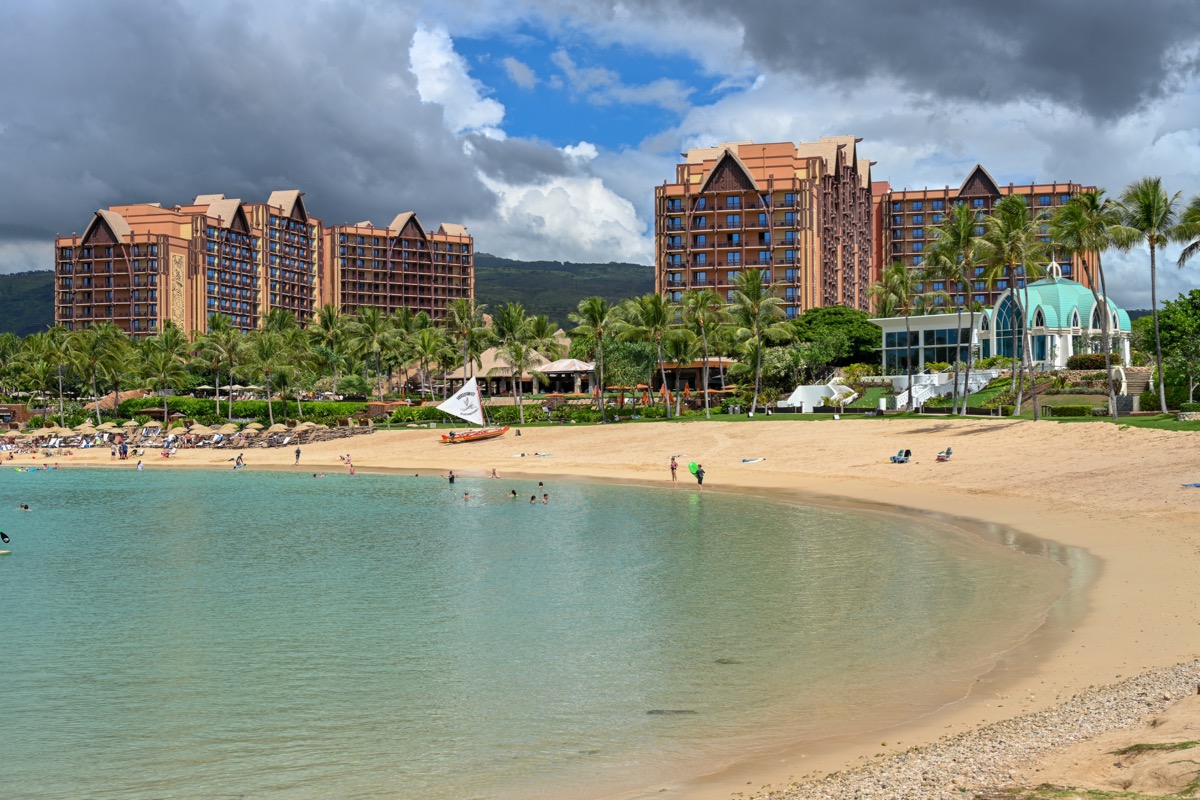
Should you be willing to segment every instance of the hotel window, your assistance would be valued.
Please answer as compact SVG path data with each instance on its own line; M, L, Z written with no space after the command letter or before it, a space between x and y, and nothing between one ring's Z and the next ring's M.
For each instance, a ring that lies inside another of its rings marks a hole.
M923 219L923 215L914 215L912 218L912 224L917 225L923 225L924 220Z
M707 247L707 239L705 234L699 234L695 236L695 247Z
M944 209L944 200L932 200L932 207L934 211L940 211Z
M980 225L974 228L975 235L980 236L984 235L985 230L985 226Z
M760 213L757 217L757 227L767 227L769 224L768 215L764 213Z
M727 256L727 264L732 265L740 265L742 261L740 253L729 253Z
M740 233L733 233L729 235L728 245L732 246L740 246L741 242Z
M703 253L700 253L695 256L695 261L696 265L703 265L707 264L707 254Z
M785 212L784 217L784 224L790 226L795 224L797 216L795 212Z
M892 217L892 222L893 226L903 226L903 217L900 215L896 215Z
M671 302L678 303L682 300L682 292L678 291L674 291L670 293L670 298Z
M701 228L706 227L706 216L702 215L695 217L694 222L694 227Z
M919 252L923 250L923 242L915 242L911 245L914 252Z
M735 283L738 275L738 271L732 270L728 270L726 274L726 283L731 284Z
M770 264L770 256L769 252L765 251L758 251L758 264Z
M918 239L924 238L923 233L923 229L917 228L912 231L912 237Z
M728 196L726 199L725 208L730 209L740 209L742 206L742 200L740 197L732 196Z
M932 221L934 224L938 224L942 222L945 216L941 214L933 214L932 217Z
M985 198L974 198L972 201L972 207L978 209L985 207Z
M890 205L892 205L892 211L897 212L902 211L902 202L894 202Z
M912 201L910 209L913 211L919 211L923 210L923 201Z
M734 290L727 290L727 302L732 304L734 297Z
M794 193L785 193L784 198L784 205L789 206L794 206L796 203L797 195Z
M726 226L733 227L740 226L741 222L740 214L728 214L726 217Z
M1043 207L1051 205L1051 201L1052 199L1050 195L1040 195L1038 198L1038 205Z
M707 271L699 271L695 273L695 281L697 285L707 285Z
M1069 202L1071 198L1071 194L1061 194L1060 197L1060 203L1065 204Z
M707 209L707 198L701 197L696 200L694 207L694 209L698 210Z
M923 256L913 256L913 266L920 265L923 261Z
M790 246L794 246L797 240L796 239L795 232L791 231L786 231L784 238L784 244Z
M797 269L786 269L785 272L785 281L792 282L796 281L798 273Z

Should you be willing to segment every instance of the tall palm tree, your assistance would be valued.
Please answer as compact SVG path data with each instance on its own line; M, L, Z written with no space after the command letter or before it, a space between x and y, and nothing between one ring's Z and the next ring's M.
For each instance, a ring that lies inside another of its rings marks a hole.
M730 314L738 327L739 338L752 340L758 344L755 361L754 376L754 394L751 404L751 416L756 412L758 397L761 391L761 368L762 354L768 340L781 340L788 337L790 330L783 319L782 299L775 295L775 284L763 282L766 273L758 269L748 269L738 274L731 300Z
M676 329L664 341L664 350L666 357L676 364L675 381L675 412L678 417L681 413L682 397L680 384L682 379L682 366L693 362L701 354L701 341L698 335L687 329Z
M1110 314L1107 307L1108 301L1102 264L1102 252L1115 245L1114 232L1121 223L1118 211L1113 202L1104 197L1104 190L1076 195L1057 211L1051 219L1050 232L1055 247L1062 252L1070 254L1073 263L1086 273L1101 324L1102 343L1109 394L1109 408L1113 421L1117 420L1116 394L1112 366L1112 348L1110 336ZM1090 264L1088 256L1095 252L1095 264ZM1104 298L1104 312L1100 312L1102 294Z
M684 294L682 300L683 318L686 325L699 334L702 348L703 374L702 385L706 420L711 418L709 391L709 334L728 322L728 315L726 305L719 294L712 289L704 288L689 291Z
M274 424L272 397L276 380L281 372L288 368L288 354L281 334L271 330L261 329L249 334L247 353L248 367L254 375L262 379L266 394L270 424Z
M1176 228L1182 196L1180 192L1170 195L1163 189L1160 177L1145 177L1129 185L1122 193L1117 207L1122 223L1115 231L1118 246L1127 251L1144 242L1149 247L1152 311L1154 328L1160 411L1165 414L1167 410L1161 341L1157 303L1156 270L1156 253L1159 247L1178 235Z
M12 392L10 381L14 376L16 362L21 351L21 340L15 333L5 332L0 334L0 396L9 397Z
M333 374L335 391L346 362L346 345L348 330L348 321L335 304L325 304L317 312L315 322L308 327L307 331L312 340L314 350L320 346L328 349L322 352L321 358Z
M430 327L417 330L411 338L412 354L417 359L423 380L422 391L423 395L427 385L430 396L434 394L432 370L434 365L442 365L449 359L454 358L454 346L444 328Z
M913 405L914 369L910 318L916 304L918 295L917 287L918 279L917 273L898 260L882 271L880 280L873 284L870 289L870 294L881 317L892 317L902 314L905 320L906 343L905 352L908 378L907 385L909 410Z
M485 343L491 334L484 325L483 313L488 306L476 302L470 298L457 298L447 303L445 322L445 328L451 340L459 349L464 370L463 374L465 380L471 367L486 347Z
M156 343L157 336L146 339L141 347L139 373L149 389L162 392L163 404L163 424L165 429L168 418L168 398L169 392L181 386L187 377L187 372L180 356L171 350L170 343Z
M1187 207L1180 216L1180 220L1176 230L1177 239L1185 245L1177 261L1177 266L1183 268L1200 250L1200 194L1191 199Z
M493 333L498 344L498 357L509 367L518 403L520 422L524 424L522 383L520 376L526 370L535 365L535 359L532 353L532 348L527 345L531 334L531 319L521 302L509 302L497 308L493 318Z
M396 330L380 309L368 306L359 308L355 317L348 326L351 347L367 361L375 365L379 399L383 401L383 355L392 348L396 339Z
M69 331L57 324L38 336L36 342L41 357L54 367L57 379L59 426L65 426L64 392L64 380L68 374L75 360L74 341Z
M973 211L965 203L955 206L947 216L941 226L934 231L934 241L930 260L935 264L940 264L941 275L963 293L963 302L954 302L958 314L957 329L961 334L961 317L964 304L969 310L967 356L965 361L961 413L966 414L968 403L970 373L973 356L973 347L975 316L975 306L971 299L980 246L982 237L977 233L978 222ZM955 381L955 394L957 398L958 383L956 374Z
M598 296L591 296L580 301L575 312L570 312L567 318L577 326L571 331L572 335L591 339L597 362L596 378L597 384L597 403L602 422L606 421L604 401L605 382L603 341L616 319L616 309L605 299Z
M117 359L121 358L122 339L127 335L112 323L107 321L70 334L73 341L73 367L89 385L92 391L97 424L101 423L99 392L99 377L112 367Z
M1031 218L1024 196L1010 195L999 200L985 223L983 250L993 272L1003 271L1007 277L1022 332L1020 369L1014 369L1013 386L1016 391L1015 414L1020 414L1024 389L1023 372L1027 371L1036 392L1036 382L1032 375L1032 340L1028 315L1028 284L1042 272L1040 262L1046 257L1047 245L1041 240L1040 218ZM1016 327L1014 323L1012 342L1013 359L1017 358ZM1040 408L1034 400L1034 420L1040 419Z
M199 362L209 369L214 374L215 404L215 413L219 418L220 410L221 372L226 363L227 354L223 344L229 337L230 332L238 333L226 315L213 313L209 315L207 333L199 334L193 344L193 352ZM230 379L229 384L233 384L231 370L227 375Z
M675 319L677 308L667 297L656 293L650 293L626 301L620 306L619 321L617 328L617 336L626 341L643 341L653 343L663 386L667 386L663 348L663 341L669 334ZM669 404L665 410L666 418L670 417Z

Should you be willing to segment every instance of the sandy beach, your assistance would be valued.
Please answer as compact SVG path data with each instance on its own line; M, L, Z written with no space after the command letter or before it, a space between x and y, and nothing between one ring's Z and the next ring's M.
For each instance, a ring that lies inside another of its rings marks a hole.
M994 420L874 420L800 421L769 418L751 422L667 423L529 428L493 441L443 447L428 428L386 432L304 446L300 466L293 467L293 447L244 450L250 467L345 472L339 454L351 453L356 469L424 473L451 469L463 475L553 475L624 481L676 491L697 491L694 481L681 466L679 487L670 487L669 457L677 453L705 465L705 491L751 492L771 497L865 503L994 523L1047 540L1086 549L1101 567L1086 591L1086 606L1072 629L1040 636L1007 655L959 701L897 728L783 750L771 757L714 765L711 773L624 797L730 798L769 794L773 797L825 796L806 781L877 760L880 755L961 737L1061 706L1080 694L1195 660L1200 654L1200 610L1192 599L1200 574L1200 490L1180 486L1200 480L1199 434L1123 428L1114 425ZM1005 774L1026 785L1047 781L1055 768L1048 759L1062 750L1052 746L1016 754L981 781L990 782ZM1156 714L1195 685L1194 667L1178 667L1152 689L1133 687L1159 699L1133 709ZM145 468L226 468L233 451L184 450L169 461L147 450ZM90 464L133 469L136 461L110 462L109 450L92 450L59 459L63 467ZM936 797L935 792L894 786L870 797ZM1172 708L1185 727L1200 716L1195 703ZM905 447L914 451L909 465L888 464L888 456ZM935 463L935 454L950 445L955 453L950 463ZM1126 713L1117 727L1127 728L1138 715Z

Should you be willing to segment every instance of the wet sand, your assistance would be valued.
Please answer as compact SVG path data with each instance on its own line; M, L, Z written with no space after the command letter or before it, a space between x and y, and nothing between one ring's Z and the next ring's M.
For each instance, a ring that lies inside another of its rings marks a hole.
M1110 424L983 420L875 420L801 421L773 418L749 422L663 423L525 428L522 436L451 446L440 445L436 432L424 428L373 434L304 446L300 466L292 467L294 447L244 450L250 467L345 472L339 454L351 453L356 469L421 473L447 471L481 477L490 473L611 479L690 492L698 490L685 465L700 461L706 470L705 491L729 491L800 500L816 496L843 502L878 504L992 523L1039 539L1085 549L1099 564L1070 628L1046 631L1007 656L962 699L898 728L784 749L774 755L714 764L708 774L621 797L729 798L782 789L793 782L861 764L878 756L1051 708L1086 689L1195 659L1200 653L1200 609L1191 599L1200 574L1200 490L1180 487L1200 480L1200 433L1124 429ZM180 467L226 468L235 451L185 450L169 461L148 450L145 469ZM61 464L110 464L108 450L94 450L59 459ZM678 487L671 488L668 462L672 454L681 454ZM914 452L911 464L891 465L887 457L905 447ZM949 445L955 450L950 463L935 463L935 454ZM808 796L802 788L788 796Z

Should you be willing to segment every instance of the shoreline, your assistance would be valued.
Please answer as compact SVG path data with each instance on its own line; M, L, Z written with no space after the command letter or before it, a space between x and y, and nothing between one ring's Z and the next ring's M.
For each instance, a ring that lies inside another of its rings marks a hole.
M359 470L398 473L455 470L465 477L486 476L493 467L503 476L564 477L670 487L666 460L681 450L706 466L709 487L789 501L813 501L939 516L950 523L973 520L1030 536L1051 555L1064 546L1089 553L1100 566L1071 627L1057 632L1043 624L1027 641L1007 653L961 699L893 729L810 743L766 758L745 759L707 774L612 797L730 798L733 794L807 798L809 792L778 794L785 787L857 766L880 754L882 732L891 748L908 749L1051 708L1085 688L1191 662L1200 650L1200 612L1178 604L1194 584L1200 559L1200 495L1178 487L1192 478L1177 465L1191 463L1197 434L1126 429L1100 422L1090 425L969 420L726 423L527 428L522 437L450 446L439 445L427 429L393 431L305 446L300 467L293 467L291 448L246 449L251 468L335 472L344 468L335 454L350 451ZM186 450L166 464L146 456L146 468L224 468L233 451ZM133 462L111 463L106 449L59 459L64 465L133 466ZM902 445L918 454L911 465L891 465L885 457ZM956 452L952 463L933 464L933 454L951 444ZM513 450L553 452L550 458L513 458ZM681 490L696 491L687 474L681 471ZM747 456L767 459L751 465L739 462Z

